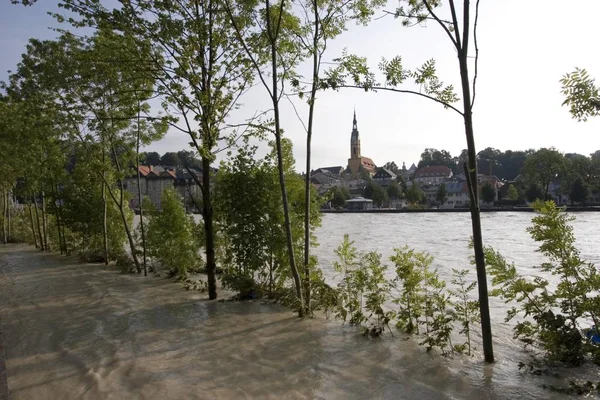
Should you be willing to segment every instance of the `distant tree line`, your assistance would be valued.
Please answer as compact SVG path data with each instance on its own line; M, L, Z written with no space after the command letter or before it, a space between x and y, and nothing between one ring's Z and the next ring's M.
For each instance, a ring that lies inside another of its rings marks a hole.
M165 152L162 156L157 152L144 152L140 153L141 164L147 166L158 166L156 165L174 167L191 168L202 169L202 160L196 156L195 152L191 151L182 150L175 152Z

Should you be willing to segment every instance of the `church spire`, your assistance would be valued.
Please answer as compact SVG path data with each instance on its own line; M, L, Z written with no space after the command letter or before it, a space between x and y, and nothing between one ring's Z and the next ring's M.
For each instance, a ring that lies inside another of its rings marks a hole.
M357 128L356 112L354 109L353 123L353 127L351 135L351 158L354 159L359 158L361 157L360 150L360 145L359 132Z

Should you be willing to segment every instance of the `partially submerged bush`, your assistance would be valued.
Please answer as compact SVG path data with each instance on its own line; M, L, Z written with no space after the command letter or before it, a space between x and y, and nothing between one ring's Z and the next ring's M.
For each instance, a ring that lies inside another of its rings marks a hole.
M538 201L533 205L538 214L532 221L533 225L527 229L534 240L540 243L538 251L546 257L547 261L533 267L543 274L557 276L560 280L556 288L551 288L548 279L542 276L526 277L518 273L514 263L510 263L496 251L489 247L485 249L486 263L495 288L491 293L515 304L507 313L506 321L510 321L517 316L524 318L516 324L514 330L515 338L519 338L527 345L534 345L544 350L549 360L563 362L570 365L580 365L589 353L595 360L599 352L598 347L593 345L580 332L584 321L592 325L595 332L599 332L600 277L594 265L581 259L575 245L575 238L570 223L574 218L567 215L551 201L545 202Z
M161 200L162 209L158 212L149 204L144 207L149 210L150 217L147 226L147 243L150 254L161 265L180 277L185 277L190 269L197 268L201 262L198 250L198 241L195 235L195 224L191 215L187 215L183 203L174 189L170 188L164 191Z

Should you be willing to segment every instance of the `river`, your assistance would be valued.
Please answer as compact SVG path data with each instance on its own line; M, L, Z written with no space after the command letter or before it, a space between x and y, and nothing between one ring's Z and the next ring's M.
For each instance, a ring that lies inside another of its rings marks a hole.
M413 339L399 333L379 339L368 339L359 335L356 329L321 316L310 320L298 320L288 311L276 305L257 302L206 302L204 294L183 291L166 279L119 274L109 267L80 263L75 259L40 253L25 245L0 246L0 315L7 360L8 383L13 399L282 399L467 399L562 398L566 396L541 388L542 383L563 384L573 377L599 381L598 369L588 364L585 368L557 369L560 378L533 375L519 371L517 363L531 358L512 337L512 324L503 323L506 305L497 299L491 299L496 364L486 365L482 362L479 337L475 338L477 349L473 357L461 356L443 357L420 348ZM334 259L333 251L342 240L344 233L350 233L360 251L377 250L387 259L394 248L405 245L430 252L442 277L448 279L452 268L468 267L470 222L468 213L443 214L327 214L317 232L320 246L314 250L328 279L335 280L331 265ZM525 232L533 213L487 213L482 215L485 243L498 249L526 274L531 272L531 266L542 261L535 244ZM574 226L582 256L588 260L600 264L600 236L597 232L600 213L580 213Z

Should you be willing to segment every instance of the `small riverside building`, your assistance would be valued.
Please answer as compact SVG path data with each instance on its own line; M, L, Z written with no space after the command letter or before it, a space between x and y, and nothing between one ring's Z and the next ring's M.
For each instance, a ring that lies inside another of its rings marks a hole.
M346 201L346 206L347 210L352 211L372 210L373 208L373 200L364 198L362 197L358 197Z

